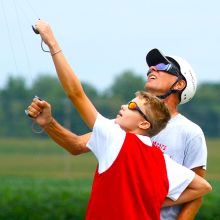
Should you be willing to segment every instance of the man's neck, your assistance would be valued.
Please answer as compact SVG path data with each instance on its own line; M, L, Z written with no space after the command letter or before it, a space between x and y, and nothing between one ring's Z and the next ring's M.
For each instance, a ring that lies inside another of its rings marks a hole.
M172 96L174 94L172 94L165 99L164 100L165 103L169 106L171 114L171 118L174 118L177 114L178 116L177 104L178 106L178 100L174 99L176 98Z
M179 94L175 93L177 94L173 93L172 95L171 93L168 97L167 96L164 100L165 103L169 106L171 114L171 118L174 118L177 114L178 116L178 112L177 108L179 101L178 96ZM150 91L148 90L146 91L156 95L157 96L165 94L167 92L161 92L161 90L159 94L158 95L158 91Z

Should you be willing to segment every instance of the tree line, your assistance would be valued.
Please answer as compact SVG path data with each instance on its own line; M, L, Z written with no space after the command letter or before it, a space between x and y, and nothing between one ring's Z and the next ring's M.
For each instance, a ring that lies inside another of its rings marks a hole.
M41 74L33 83L32 87L28 87L24 78L9 77L6 86L0 90L0 138L13 137L47 137L45 132L39 135L34 133L31 128L33 121L25 115L24 111L31 103L35 95L37 95L51 104L53 117L62 125L69 129L73 132L80 135L90 131L90 130L81 118L77 111L67 97L57 77L46 74ZM116 76L111 86L101 93L92 85L88 83L82 83L84 90L99 112L106 117L111 118L115 118L122 105L134 98L136 91L143 90L146 82L146 77L139 76L130 70ZM219 137L220 133L220 82L216 83L202 83L198 85L197 92L191 101L178 107L179 112L200 126L207 137ZM35 124L35 130L40 130L42 129Z

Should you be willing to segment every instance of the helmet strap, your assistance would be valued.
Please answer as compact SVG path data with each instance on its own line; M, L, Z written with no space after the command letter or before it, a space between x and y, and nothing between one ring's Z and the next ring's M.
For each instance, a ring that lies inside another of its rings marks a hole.
M176 81L171 87L168 92L162 95L158 96L157 97L161 99L164 99L173 93L180 93L183 91L181 90L172 90L172 88L176 85L179 80L183 79L182 75L180 75Z

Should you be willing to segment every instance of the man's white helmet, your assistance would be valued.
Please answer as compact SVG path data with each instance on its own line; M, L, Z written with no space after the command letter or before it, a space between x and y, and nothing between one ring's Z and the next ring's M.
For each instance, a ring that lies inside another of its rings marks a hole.
M180 71L181 73L184 77L186 82L186 86L182 92L180 98L179 106L181 104L184 104L192 99L195 94L197 87L197 81L196 76L194 71L188 62L182 58L175 56L167 56L168 59L171 58L175 60L179 65L180 67Z
M187 61L182 58L175 56L164 56L157 48L150 50L146 57L146 60L149 67L154 66L160 63L167 62L169 63L182 74L183 77L186 82L186 87L181 91L180 96L180 100L179 104L184 104L192 99L196 91L197 87L197 81L195 73L193 69Z

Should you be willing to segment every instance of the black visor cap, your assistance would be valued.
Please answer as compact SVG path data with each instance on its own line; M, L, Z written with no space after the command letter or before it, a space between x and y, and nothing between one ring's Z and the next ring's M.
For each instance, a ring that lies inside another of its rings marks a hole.
M146 61L149 67L154 66L155 66L160 63L169 63L179 72L177 73L181 73L179 64L172 58L167 56L165 56L156 48L148 52L148 53L146 57Z

